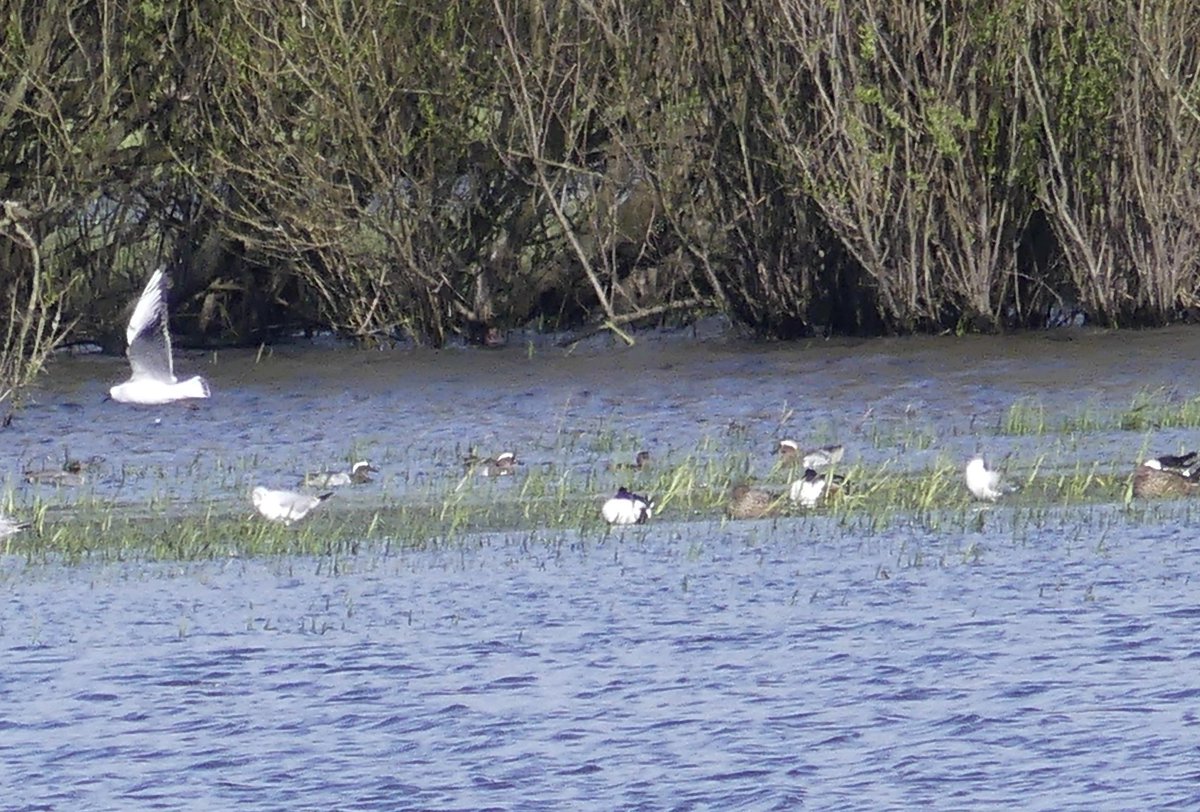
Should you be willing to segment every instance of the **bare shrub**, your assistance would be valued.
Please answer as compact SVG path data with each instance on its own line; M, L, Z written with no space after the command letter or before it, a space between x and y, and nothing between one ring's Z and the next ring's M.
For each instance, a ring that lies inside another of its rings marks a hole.
M1020 173L1028 159L1013 98L1012 48L1021 28L1010 25L991 30L981 26L988 10L949 4L865 2L782 4L777 17L756 20L763 27L751 33L756 70L771 120L767 130L786 173L797 180L793 195L810 198L830 229L862 267L878 293L881 315L898 328L935 327L962 316L995 323L1015 273L1015 240L1029 213L1020 193Z
M29 384L43 368L48 357L63 341L70 327L63 322L63 289L43 266L39 247L29 227L30 213L16 201L4 201L0 210L0 236L8 242L0 248L9 269L25 266L28 272L12 274L5 282L4 298L7 302L7 324L0 347L0 403L10 400L19 389Z

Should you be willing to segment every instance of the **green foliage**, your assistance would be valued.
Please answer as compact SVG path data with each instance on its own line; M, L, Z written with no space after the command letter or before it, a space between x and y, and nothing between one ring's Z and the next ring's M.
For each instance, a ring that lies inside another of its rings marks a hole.
M844 1L755 5L600 2L576 5L310 0L304 3L153 0L114 6L17 0L1 11L0 83L10 90L0 121L1 194L26 206L47 266L80 272L63 314L90 335L119 333L120 302L149 263L178 258L187 268L175 326L193 338L244 341L286 321L324 325L372 341L408 334L437 343L485 325L563 327L604 320L614 325L722 309L766 336L995 326L1009 311L1037 315L1053 295L1093 304L1109 322L1164 321L1195 287L1125 253L1100 252L1116 273L1055 262L1071 238L1070 216L1090 218L1085 236L1139 231L1142 218L1167 210L1169 223L1195 223L1158 184L1112 172L1137 158L1135 134L1117 125L1134 80L1153 75L1163 98L1147 95L1139 120L1169 121L1178 98L1195 98L1187 61L1161 58L1168 32L1191 30L1187 4L1164 6L1150 27L1135 0L997 0L948 6L919 0L870 7ZM1041 172L1051 154L1066 156L1069 194L1054 211ZM1169 127L1179 156L1200 152L1188 128ZM1038 210L1051 221L1050 235L1026 227ZM1132 212L1102 204L1152 195ZM5 262L0 284L28 270Z

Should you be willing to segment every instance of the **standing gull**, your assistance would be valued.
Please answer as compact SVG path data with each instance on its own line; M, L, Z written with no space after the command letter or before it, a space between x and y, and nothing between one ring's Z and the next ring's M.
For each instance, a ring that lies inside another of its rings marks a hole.
M323 501L332 496L332 492L318 495L305 494L284 490L272 490L260 485L252 490L252 502L260 514L272 521L279 521L287 525L302 518Z
M1004 495L1016 491L1015 487L1002 481L999 472L987 468L986 464L982 456L977 455L968 462L965 471L965 481L970 492L977 500L995 501Z
M166 304L166 277L161 267L152 274L135 307L127 328L127 354L132 370L130 380L110 388L111 399L124 403L158 405L188 398L209 398L209 387L202 377L196 376L179 382L174 374Z

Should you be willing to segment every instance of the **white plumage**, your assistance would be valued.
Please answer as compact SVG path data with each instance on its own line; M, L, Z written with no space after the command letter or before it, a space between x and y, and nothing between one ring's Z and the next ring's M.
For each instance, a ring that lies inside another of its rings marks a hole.
M256 486L252 492L252 502L259 513L269 520L282 522L288 525L303 518L314 508L333 494L327 493L318 495L304 494L291 491L269 489L263 486Z
M789 492L789 498L804 508L814 508L823 497L837 493L843 483L843 478L835 475L819 473L812 468L808 468L803 476L792 483Z
M987 501L995 501L1004 495L1013 491L1013 487L1003 482L999 472L988 469L982 456L975 456L968 463L965 470L965 480L970 493L977 499Z
M148 405L157 405L190 398L208 398L210 394L207 383L199 375L179 382L174 375L171 343L168 326L166 302L166 277L163 268L159 268L150 277L135 307L127 328L127 354L132 370L131 377L125 382L111 387L110 396L118 402Z
M625 487L621 487L615 496L606 501L602 507L601 512L603 519L610 524L624 525L644 523L651 517L653 505L651 500L628 491Z

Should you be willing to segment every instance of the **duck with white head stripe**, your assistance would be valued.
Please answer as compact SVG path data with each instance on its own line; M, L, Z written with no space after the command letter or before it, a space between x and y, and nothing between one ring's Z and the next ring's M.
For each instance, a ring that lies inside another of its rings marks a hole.
M305 474L300 486L318 488L342 487L350 485L366 484L372 481L370 474L380 472L369 461L361 460L353 463L349 471L321 472L313 472Z

